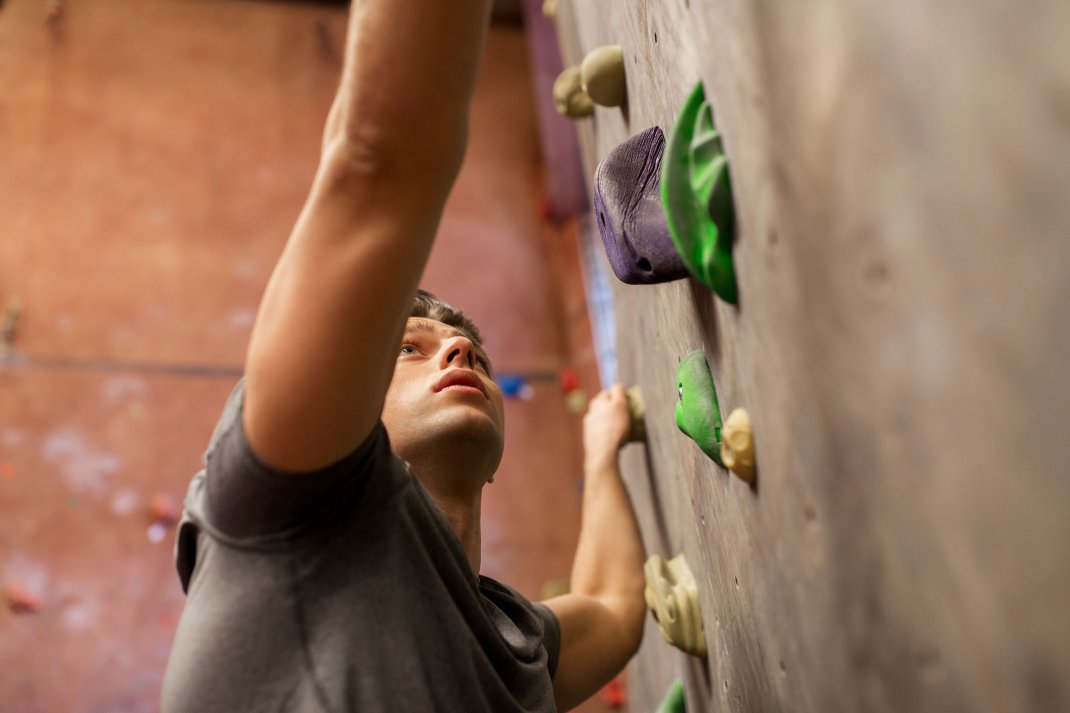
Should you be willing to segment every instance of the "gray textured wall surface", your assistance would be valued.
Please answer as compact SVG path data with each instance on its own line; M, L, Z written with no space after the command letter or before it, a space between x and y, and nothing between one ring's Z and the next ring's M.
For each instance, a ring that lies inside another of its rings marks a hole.
M740 305L726 305L694 280L642 287L614 284L621 379L640 384L646 394L649 444L628 449L624 466L651 553L687 555L698 577L709 656L694 660L666 646L652 624L631 674L633 711L652 710L673 676L686 676L690 711L1053 711L1070 709L1070 511L1068 424L1070 414L1070 200L1070 5L1053 0L1030 3L819 0L807 3L729 0L561 0L557 22L567 65L602 43L623 45L630 101L624 110L603 108L577 124L589 178L596 163L625 138L655 123L668 131L691 86L703 80L730 158L737 220L734 252ZM754 422L759 474L754 489L715 465L673 425L676 363L694 347L706 350L724 412L745 406Z

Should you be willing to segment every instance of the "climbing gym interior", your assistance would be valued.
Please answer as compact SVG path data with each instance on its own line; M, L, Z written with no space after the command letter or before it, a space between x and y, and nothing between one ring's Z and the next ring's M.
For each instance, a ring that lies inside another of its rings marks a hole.
M576 710L826 713L1067 712L1070 708L1070 363L1070 4L843 0L498 0L471 105L468 149L421 283L479 323L505 401L506 455L482 503L482 571L536 601L567 591L584 495L582 420L591 397L616 383L626 386L633 423L619 465L643 537L646 615L643 642L626 669ZM289 0L0 0L0 710L4 713L139 713L158 710L163 677L184 600L172 556L184 495L242 366L261 294L311 186L345 48L348 3Z

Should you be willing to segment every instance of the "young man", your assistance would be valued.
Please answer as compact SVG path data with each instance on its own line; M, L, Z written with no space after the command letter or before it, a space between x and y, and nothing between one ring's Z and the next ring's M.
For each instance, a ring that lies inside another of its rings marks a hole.
M475 327L462 315L416 287L465 146L467 112L489 12L489 0L363 0L352 5L343 79L325 131L322 160L313 188L264 295L248 351L245 379L230 398L208 449L205 468L191 484L176 546L179 573L188 597L164 681L164 713L235 711L565 711L588 697L623 667L639 645L644 617L642 545L616 460L630 423L623 388L616 387L594 398L584 423L585 481L583 521L569 593L537 606L502 584L478 575L480 494L498 467L503 447L503 402Z

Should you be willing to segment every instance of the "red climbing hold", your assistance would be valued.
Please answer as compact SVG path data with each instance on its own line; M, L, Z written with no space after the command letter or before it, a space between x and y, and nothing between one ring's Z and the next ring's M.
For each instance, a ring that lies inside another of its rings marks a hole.
M624 684L623 673L614 678L602 689L601 694L602 699L613 709L621 708L627 700Z
M560 382L562 390L566 395L580 388L580 378L578 373L575 369L567 368L560 372Z
M160 494L154 496L149 505L148 512L148 518L151 524L156 524L161 525L167 528L173 527L178 521L180 517L179 511L168 496Z
M16 582L10 582L4 590L4 596L8 609L16 614L29 614L36 613L40 608L41 604L39 598L27 590L20 584Z

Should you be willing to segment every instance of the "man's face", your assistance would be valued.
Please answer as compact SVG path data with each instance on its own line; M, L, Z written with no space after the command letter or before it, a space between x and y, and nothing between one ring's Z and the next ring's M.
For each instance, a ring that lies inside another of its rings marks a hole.
M438 321L424 318L409 318L399 350L394 376L386 395L382 416L394 449L404 460L412 460L410 448L441 448L442 439L447 438L457 445L480 448L500 459L504 443L504 410L501 390L490 376L487 356L458 330Z

